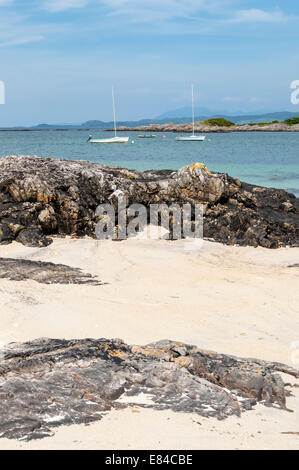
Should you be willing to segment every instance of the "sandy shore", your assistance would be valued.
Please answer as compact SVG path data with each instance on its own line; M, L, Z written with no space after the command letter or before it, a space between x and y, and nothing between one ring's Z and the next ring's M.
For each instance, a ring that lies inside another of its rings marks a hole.
M201 249L185 241L126 240L121 242L66 239L57 238L51 246L42 249L28 248L16 243L0 247L0 257L22 258L60 263L81 268L86 272L96 275L107 284L100 286L66 285L45 285L30 281L1 280L0 287L1 328L0 342L23 341L40 337L75 338L93 337L122 338L128 343L142 344L165 338L195 344L202 348L245 357L253 357L293 364L294 356L293 342L299 340L299 297L298 286L299 268L293 265L299 262L299 248L284 248L276 250L247 247L231 247L205 241ZM88 426L80 425L58 428L54 437L32 442L27 444L0 439L0 448L100 448L104 449L165 448L299 448L299 435L281 432L299 432L298 388L292 388L293 397L288 398L288 406L296 411L292 413L259 405L239 418L233 417L221 422L192 415L139 409L110 412L99 422Z

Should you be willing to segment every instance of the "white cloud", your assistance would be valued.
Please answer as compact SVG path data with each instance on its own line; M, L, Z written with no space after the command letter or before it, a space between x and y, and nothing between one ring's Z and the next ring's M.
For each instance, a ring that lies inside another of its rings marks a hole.
M192 19L197 14L201 12L208 12L212 10L217 13L216 5L219 5L219 0L149 0L99 0L101 3L106 5L113 15L120 15L130 17L133 22L149 22L155 19L168 19L177 18L184 19L188 18Z
M43 0L43 7L48 11L53 13L75 8L82 8L87 6L90 4L97 4L105 6L109 12L115 15L121 15L132 16L137 15L139 20L143 14L150 14L156 17L160 16L170 18L177 16L184 17L190 14L201 11L211 11L216 12L221 9L221 5L230 4L236 0Z
M43 39L41 31L37 31L32 25L26 23L27 17L23 15L18 14L10 10L9 9L4 16L3 13L0 17L0 47L19 45ZM3 5L3 1L0 5Z
M22 40L29 42L31 37L46 37L57 30L65 29L72 29L72 25L65 16L65 25L53 22L53 17L48 13L57 13L74 9L78 10L90 7L95 21L85 22L78 24L81 30L91 28L104 32L124 31L128 29L140 34L147 33L158 35L185 35L192 34L196 35L220 33L232 25L263 23L281 23L289 18L278 9L273 11L266 11L259 9L235 10L239 0L43 0L39 2L35 1L31 5L32 11L36 8L42 8L47 16L51 18L49 24L35 23L30 13L25 16L15 25L7 19L7 14L3 20L3 29L0 27L0 41L4 46L22 44ZM14 4L15 0L0 0L0 7ZM12 13L16 8L10 8L6 10Z
M89 2L89 0L47 0L44 4L45 9L49 11L50 12L58 12L74 8L82 8L86 6Z
M191 30L194 31L192 26L201 24L202 28L208 28L209 24L212 28L227 24L258 23L278 23L283 22L289 19L282 11L278 9L270 11L254 8L245 10L236 10L236 0L43 0L43 7L50 12L55 13L71 9L77 9L97 4L104 6L106 10L105 14L106 18L118 17L130 23L145 23L154 25L155 21L160 22L169 23L177 20L181 23L187 20L190 24ZM3 0L6 2L14 0Z
M236 10L236 0L96 0L101 4L106 6L107 10L107 15L111 17L118 17L130 23L151 24L151 28L159 32L159 27L158 23L162 23L165 28L160 29L160 33L177 34L196 34L213 32L224 26L233 24L268 23L282 23L290 19L279 9L268 11L254 8L245 10Z
M58 25L49 23L42 22L40 23L31 21L31 16L17 13L11 9L4 14L0 15L0 48L19 46L44 40L49 35L54 35L60 32L65 33L67 30L67 25L63 24Z
M258 22L266 22L270 23L277 22L282 22L287 20L287 17L279 10L272 11L268 12L263 10L257 9L250 9L248 10L241 10L236 12L234 17L231 20L231 22L239 23Z
M31 36L20 38L12 39L4 41L0 41L0 47L8 47L13 46L26 44L43 40L44 39L43 36L39 35L37 36Z

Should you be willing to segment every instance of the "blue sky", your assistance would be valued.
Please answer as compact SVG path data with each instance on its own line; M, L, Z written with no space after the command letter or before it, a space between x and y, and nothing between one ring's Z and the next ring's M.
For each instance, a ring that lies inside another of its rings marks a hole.
M54 123L81 122L89 119L111 120L111 84L115 86L118 118L122 120L157 116L165 111L190 105L190 84L195 83L196 105L231 111L281 110L288 109L299 113L299 106L290 103L290 82L299 78L299 0L272 1L266 0L37 0L0 0L0 49L1 67L0 78L6 84L6 104L0 106L0 126L29 125L44 122Z

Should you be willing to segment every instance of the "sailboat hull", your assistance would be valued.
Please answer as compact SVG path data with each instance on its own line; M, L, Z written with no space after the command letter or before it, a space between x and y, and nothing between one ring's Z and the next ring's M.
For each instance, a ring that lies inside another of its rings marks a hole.
M92 143L126 143L129 141L129 137L112 137L114 138L100 139L90 139L89 142Z
M184 136L176 137L176 140L179 141L204 141L206 137L204 136L199 136L193 135L191 136Z

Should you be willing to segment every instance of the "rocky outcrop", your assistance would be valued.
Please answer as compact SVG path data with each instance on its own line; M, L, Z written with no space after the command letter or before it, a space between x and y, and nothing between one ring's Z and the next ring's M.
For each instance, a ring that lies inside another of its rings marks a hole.
M13 240L32 246L48 246L50 235L94 236L97 219L95 212L98 204L110 202L116 206L119 193L126 196L128 204L140 203L149 208L150 204L202 204L204 215L204 237L228 244L250 245L274 248L287 245L299 247L299 200L293 195L283 190L267 188L246 184L225 174L212 173L201 163L195 163L177 171L165 170L151 170L143 172L93 163L86 161L73 161L23 156L10 156L0 159L0 243L9 243Z
M30 279L43 284L76 284L101 285L104 284L91 275L92 274L83 273L80 269L60 264L56 264L48 262L35 261L24 259L0 258L0 279L7 279L17 281L24 281Z
M299 132L299 124L291 125L282 122L280 123L245 124L241 125L235 125L227 127L225 126L211 125L203 124L198 121L195 125L194 130L197 133L218 133L241 132ZM123 126L119 126L117 130L121 131L156 132L193 133L193 128L191 123L178 124L170 123L165 124L153 124L146 126L131 127ZM107 129L107 131L111 131L113 129Z
M177 412L192 412L202 416L222 419L232 415L239 415L246 410L250 410L258 400L269 406L274 405L286 410L286 386L276 371L281 371L298 378L298 371L282 364L250 359L244 359L202 350L194 346L166 340L144 346L130 346L118 340L100 339L67 340L43 339L21 344L11 343L1 351L0 370L0 437L27 440L53 435L53 428L62 424L87 423L100 419L108 410L136 406L161 410L170 409Z

